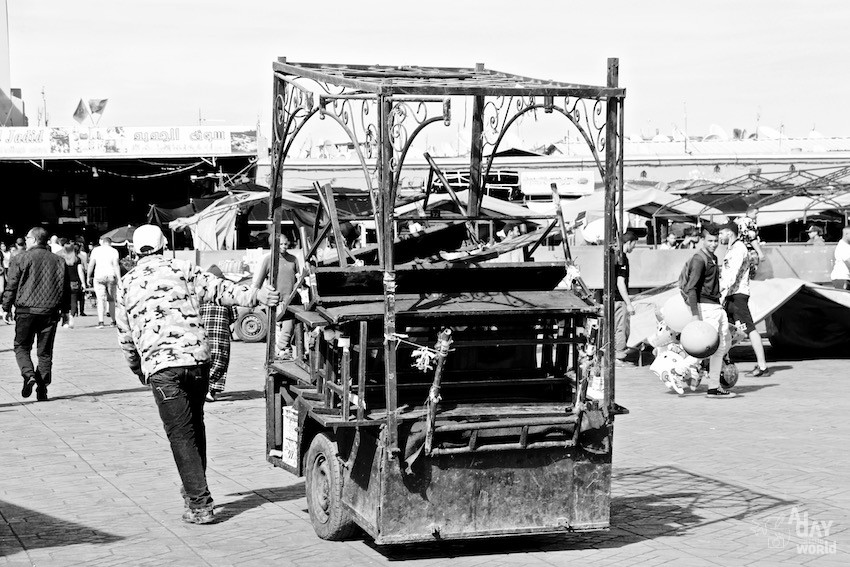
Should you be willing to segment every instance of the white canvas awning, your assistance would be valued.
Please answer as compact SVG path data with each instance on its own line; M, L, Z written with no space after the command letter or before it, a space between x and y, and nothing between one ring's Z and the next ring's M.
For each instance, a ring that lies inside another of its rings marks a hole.
M840 210L850 207L850 192L838 195L813 197L807 196L793 196L778 202L758 208L757 225L763 227L784 224L799 220L804 220L811 216L827 211Z
M238 209L269 199L269 192L249 192L247 193L236 193L220 198L202 211L193 215L173 220L168 225L171 230L180 231L188 228L191 232L195 249L200 250L219 250L234 249L236 245L236 237L235 222ZM317 201L299 194L283 191L282 199L284 204L296 207L308 205L316 205Z
M704 219L720 223L728 221L727 217L718 209L668 193L659 189L650 187L641 189L623 190L623 205L626 212L648 217L658 214L662 218L669 218L678 216ZM604 192L598 192L591 195L572 201L562 202L562 208L566 221L574 222L580 215L590 219L599 218L604 215L605 196Z

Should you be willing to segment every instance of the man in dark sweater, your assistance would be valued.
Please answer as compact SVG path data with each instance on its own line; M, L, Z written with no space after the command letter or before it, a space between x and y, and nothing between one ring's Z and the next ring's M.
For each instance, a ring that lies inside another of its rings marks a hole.
M708 391L707 397L721 399L736 397L734 393L721 388L720 377L724 357L731 344L727 314L720 303L719 269L717 258L714 253L719 245L718 230L713 227L704 229L702 242L696 254L688 261L687 280L682 288L687 303L695 320L704 320L717 330L720 338L719 348L709 359Z
M35 387L38 401L47 401L47 387L51 382L52 356L57 324L62 314L68 312L70 307L70 283L66 275L65 260L47 249L47 233L43 228L37 227L30 230L26 237L26 251L16 256L10 266L7 286L3 294L2 305L6 313L7 321L11 321L11 307L15 306L15 328L14 351L23 379L22 397L28 398ZM30 353L33 343L37 337L38 367L34 368Z

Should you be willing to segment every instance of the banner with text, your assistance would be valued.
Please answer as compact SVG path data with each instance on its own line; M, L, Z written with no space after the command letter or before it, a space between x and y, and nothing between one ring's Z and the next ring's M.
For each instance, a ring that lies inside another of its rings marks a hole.
M255 129L223 126L196 126L192 127L115 127L93 128L43 128L13 127L0 129L0 158L25 159L82 158L213 156L250 155L257 153L257 133Z
M596 180L596 173L592 170L571 170L559 169L557 170L537 170L521 171L520 176L520 186L522 193L528 196L552 196L551 184L555 182L560 196L581 196L593 194Z

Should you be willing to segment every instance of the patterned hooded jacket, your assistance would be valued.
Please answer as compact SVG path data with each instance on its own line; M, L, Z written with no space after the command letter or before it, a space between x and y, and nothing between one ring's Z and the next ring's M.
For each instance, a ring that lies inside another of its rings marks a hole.
M155 255L141 258L136 266L121 279L122 285L117 294L116 315L120 343L126 359L132 371L149 379L151 375L166 368L207 364L210 360L210 351L200 317L200 304L208 302L226 306L237 305L252 307L257 304L257 289L235 284L205 272L185 261Z

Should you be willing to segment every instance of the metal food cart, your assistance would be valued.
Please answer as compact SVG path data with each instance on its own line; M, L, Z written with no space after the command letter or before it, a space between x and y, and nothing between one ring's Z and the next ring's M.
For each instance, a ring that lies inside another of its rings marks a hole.
M336 122L362 166L373 209L359 220L371 220L377 228L377 245L349 250L341 225L359 218L339 214L331 185L315 185L320 206L313 225L299 229L305 262L294 289L269 319L295 318L294 358L278 358L274 325L270 323L266 363L267 451L269 463L306 478L307 503L316 534L325 539L346 539L358 525L381 544L522 534L606 529L609 525L613 416L626 411L614 401L613 334L614 267L619 244L615 204L622 186L623 89L617 86L618 60L609 58L607 85L600 87L534 79L484 68L449 68L299 64L280 59L274 63L274 135L270 215L277 232L285 213L281 200L285 167L296 136L312 119ZM486 180L503 135L520 117L552 115L579 132L604 180L606 193L604 287L601 305L594 300L571 260L565 223L558 205L550 215L482 215ZM469 190L456 192L431 156L425 154L430 176L416 211L400 213L396 205L405 161L412 144L425 127L451 124L452 100L464 97L472 101ZM525 256L560 232L563 263L490 262L506 252L521 250ZM479 222L521 222L527 233L496 243L481 241ZM449 211L428 208L435 177L450 196ZM276 273L280 245L273 239L272 273Z

